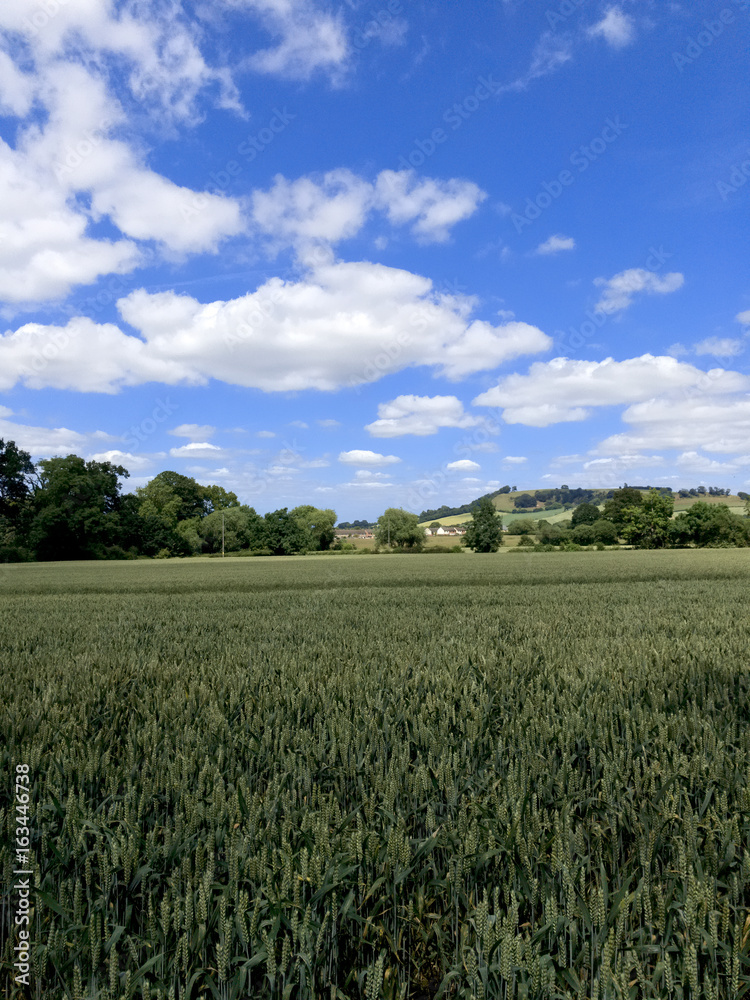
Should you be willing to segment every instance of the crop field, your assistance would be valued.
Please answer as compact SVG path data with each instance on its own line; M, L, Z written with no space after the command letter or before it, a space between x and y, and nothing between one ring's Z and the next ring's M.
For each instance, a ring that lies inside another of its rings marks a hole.
M193 1000L360 1000L435 997L714 1000L750 996L750 551L676 550L463 556L337 556L0 566L0 862L3 872L0 955L3 997ZM18 773L27 774L30 882L31 986L13 980Z

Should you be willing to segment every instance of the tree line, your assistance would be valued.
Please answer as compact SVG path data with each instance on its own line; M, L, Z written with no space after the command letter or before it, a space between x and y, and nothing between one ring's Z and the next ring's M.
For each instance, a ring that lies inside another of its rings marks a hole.
M592 545L605 546L617 544L621 541L638 548L686 547L690 546L745 547L750 545L750 518L734 513L727 504L698 501L674 518L674 498L669 491L650 490L647 494L635 487L625 487L615 491L602 507L589 503L583 503L574 508L570 521L553 524L543 519L533 522L516 522L510 526L509 533L521 535L520 544L527 547L534 546L539 549L558 548L573 548Z
M120 483L130 475L124 467L109 462L87 461L76 455L46 459L34 464L29 454L12 442L0 441L0 561L59 560L184 556L206 553L249 551L279 555L328 550L335 540L335 511L306 505L289 510L285 508L260 515L251 507L240 503L236 494L217 485L202 486L193 478L171 471L161 472L145 486L124 494Z
M648 549L684 547L745 547L750 545L750 496L746 502L746 517L735 514L726 504L698 501L686 511L674 517L674 500L670 490L653 489L644 494L638 487L624 487L613 492L602 508L593 503L584 502L576 506L569 521L553 524L544 519L533 521L515 521L508 529L508 534L521 535L518 546L543 551L555 549L575 550L593 545L603 549L623 542L637 548ZM502 518L489 498L483 498L474 510L463 543L477 552L496 552L503 543ZM722 492L711 496L727 495Z
M236 552L280 555L351 548L335 538L336 512L307 505L260 514L219 485L205 485L174 471L163 471L132 493L122 493L121 483L130 475L124 467L109 462L87 461L75 455L45 459L35 464L13 441L0 441L0 561L103 559L182 556ZM750 546L750 519L733 513L726 504L697 501L685 512L673 517L674 497L670 489L653 489L645 494L638 486L611 490L602 508L587 498L576 505L569 521L553 524L545 520L512 523L508 533L521 535L520 544L543 549L615 545L621 541L640 548L692 546ZM419 523L425 516L390 507L378 520L375 530L376 548L421 552L426 535ZM462 544L479 552L494 552L503 544L502 519L491 500L509 487L478 499L470 505L472 517ZM597 491L562 488L545 492L545 503L584 495L598 500ZM708 496L726 496L726 490L711 486ZM750 509L750 496L742 495Z

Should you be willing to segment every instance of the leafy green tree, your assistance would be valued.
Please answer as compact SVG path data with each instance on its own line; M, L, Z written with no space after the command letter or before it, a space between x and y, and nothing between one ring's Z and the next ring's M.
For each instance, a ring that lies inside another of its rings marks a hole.
M261 549L265 543L264 521L252 507L241 505L213 512L197 522L197 533L202 543L203 550L211 553L220 552L222 545L222 518L224 530L224 548L227 553L247 549Z
M536 497L526 493L522 493L514 499L514 506L516 509L533 508L537 507L537 502Z
M25 549L30 511L31 484L34 468L30 454L18 448L14 441L5 442L0 438L0 561L17 561L30 558L30 553Z
M619 529L623 528L627 520L622 515L623 510L641 506L644 501L644 496L640 490L630 487L626 487L614 491L613 495L605 504L600 516L605 519L611 521Z
M135 492L140 504L140 513L143 518L156 518L170 530L175 528L179 520L184 519L179 516L183 508L181 499L170 484L157 476L144 487L138 487Z
M479 553L497 552L498 548L503 544L502 519L491 500L484 498L472 514L472 521L469 525L464 539L466 546Z
M319 509L309 505L303 505L292 510L291 514L297 519L306 535L307 539L306 548L312 551L325 551L329 549L335 538L335 528L336 516L335 511L328 509Z
M573 512L571 520L573 528L584 524L589 525L595 523L602 515L598 508L595 504L584 502L576 507Z
M35 470L30 454L18 448L14 441L7 442L0 438L0 518L5 518L11 521L15 521L21 508L30 495L30 478Z
M137 489L136 493L146 506L143 512L145 517L153 513L163 514L169 520L179 521L198 516L202 517L208 512L210 500L206 497L206 487L202 486L193 478L169 470L160 473L145 486Z
M537 529L537 523L532 520L523 520L519 519L513 521L508 528L508 534L513 535L526 535L535 533Z
M579 545L588 545L593 544L596 540L594 528L594 524L587 522L582 522L572 528L572 540Z
M108 462L85 461L77 455L42 460L38 465L39 481L33 500L34 512L30 527L29 540L39 560L61 560L95 558L106 556L106 547L119 544L120 521L118 514L122 503L119 480L129 475L126 469Z
M613 545L618 543L618 532L616 527L611 521L601 518L593 524L594 536L596 542L600 542L606 545Z
M174 528L174 537L171 545L164 546L174 552L176 539L181 539L187 551L185 554L195 555L203 552L203 541L199 532L200 527L202 523L202 519L196 517L179 521Z
M305 551L309 540L304 529L297 518L286 508L266 513L264 520L264 542L274 555L289 555Z
M651 490L638 505L622 507L619 513L622 534L626 541L639 548L660 548L665 546L669 538L671 517L673 510L674 501L671 495L662 494L655 490Z
M207 514L218 511L239 507L240 505L237 495L233 492L227 491L223 487L216 485L202 486L201 489L203 494L204 506Z
M734 514L726 504L710 504L703 502L696 502L685 512L677 516L670 526L670 540L676 545L694 544L700 546L722 545L745 547L748 543L750 526L745 519Z
M375 540L379 547L387 546L401 548L421 549L425 540L425 531L419 524L418 516L398 508L389 508L379 517L375 532Z

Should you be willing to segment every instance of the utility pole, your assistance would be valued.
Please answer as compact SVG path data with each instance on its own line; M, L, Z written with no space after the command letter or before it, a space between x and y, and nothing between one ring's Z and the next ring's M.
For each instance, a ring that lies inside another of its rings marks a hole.
M224 558L224 540L225 534L224 529L225 521L224 516L224 512L222 512L222 558Z

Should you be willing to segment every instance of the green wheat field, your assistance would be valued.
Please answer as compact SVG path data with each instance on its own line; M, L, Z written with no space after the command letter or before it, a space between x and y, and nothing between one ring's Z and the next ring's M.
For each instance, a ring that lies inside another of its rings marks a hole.
M3 997L173 1000L470 998L750 998L750 552L741 549L424 556L336 556L112 563L26 564L0 567L0 859L4 885L0 946ZM14 773L28 764L33 884L31 988L13 983Z

